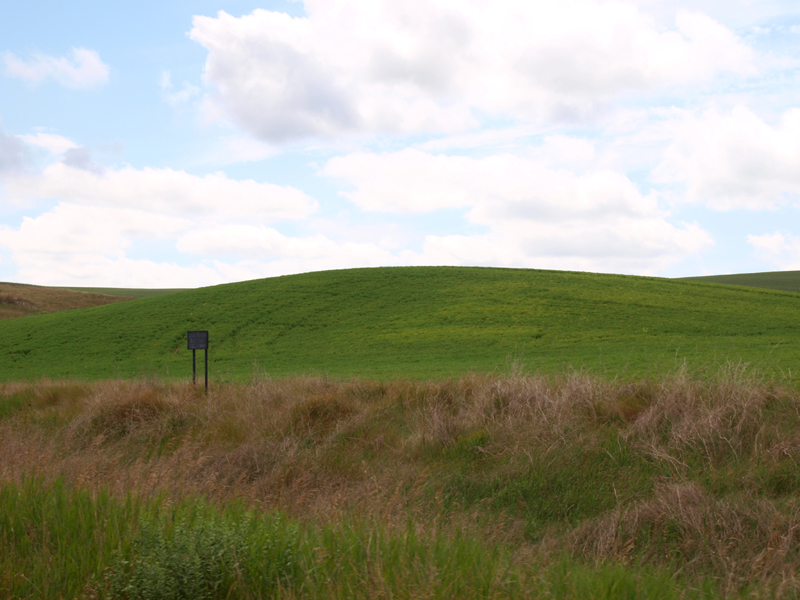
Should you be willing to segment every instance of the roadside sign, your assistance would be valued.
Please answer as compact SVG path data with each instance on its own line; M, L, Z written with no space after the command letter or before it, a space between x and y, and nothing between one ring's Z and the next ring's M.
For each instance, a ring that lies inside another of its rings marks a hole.
M205 367L204 371L205 377L205 390L208 391L208 357L209 337L207 329L200 331L188 331L187 336L187 345L188 349L192 350L192 362L193 372L192 383L196 385L196 350L200 349L205 351Z
M187 336L188 340L188 349L195 350L201 349L206 350L208 349L208 330L203 331L189 331Z

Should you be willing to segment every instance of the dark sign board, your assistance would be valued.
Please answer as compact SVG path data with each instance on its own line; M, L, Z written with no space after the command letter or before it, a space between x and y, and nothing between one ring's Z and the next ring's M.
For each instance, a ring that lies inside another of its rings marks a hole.
M206 351L208 348L208 330L204 331L188 331L188 349L193 350L201 349Z

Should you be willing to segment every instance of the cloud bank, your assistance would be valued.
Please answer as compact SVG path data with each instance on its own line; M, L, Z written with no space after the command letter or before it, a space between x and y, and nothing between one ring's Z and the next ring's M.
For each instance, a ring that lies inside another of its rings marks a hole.
M312 136L331 137L364 132L401 133L459 132L479 126L481 114L498 118L559 120L587 117L619 94L704 82L721 73L754 74L753 52L727 28L706 15L679 10L672 28L664 32L632 3L583 0L512 2L417 0L399 3L386 0L305 0L307 17L293 18L285 14L260 9L238 19L222 11L215 17L195 17L190 37L208 49L205 76L213 90L212 103L241 128L266 141L283 141Z

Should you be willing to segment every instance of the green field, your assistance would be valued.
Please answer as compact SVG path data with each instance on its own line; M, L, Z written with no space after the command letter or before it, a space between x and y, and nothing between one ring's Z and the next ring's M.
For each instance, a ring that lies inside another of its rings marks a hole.
M435 267L359 269L311 273L216 286L77 311L36 316L0 323L0 380L32 380L41 377L91 379L110 377L157 376L171 380L191 376L191 354L186 349L186 330L207 329L210 333L210 376L215 380L246 380L256 371L272 375L317 374L379 378L456 376L466 372L504 370L515 360L529 370L547 372L573 367L615 377L673 370L685 361L693 370L740 360L769 373L796 369L800 355L800 295L643 277L516 269Z
M769 289L792 292L800 292L800 271L780 271L776 272L768 272L721 275L679 278L679 280L740 286Z

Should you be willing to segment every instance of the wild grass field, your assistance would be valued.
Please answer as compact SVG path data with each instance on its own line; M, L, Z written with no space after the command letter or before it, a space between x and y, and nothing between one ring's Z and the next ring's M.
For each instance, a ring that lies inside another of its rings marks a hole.
M210 333L210 372L214 381L247 381L255 371L273 376L324 374L337 377L412 378L446 377L505 369L512 360L523 360L531 369L547 373L574 367L613 377L668 371L685 362L695 370L740 360L767 372L790 375L800 358L800 294L702 284L654 278L516 269L422 267L359 269L293 275L185 291L84 310L0 322L0 381L36 380L41 377L90 379L151 376L180 381L191 375L191 359L186 347L186 330L207 329Z
M684 370L659 377L614 382L579 372L557 375L470 375L455 379L379 381L314 377L253 380L246 384L214 384L207 395L188 384L154 381L49 382L5 384L0 389L0 596L21 598L794 598L800 590L800 470L800 393L733 364L711 376L696 377Z

